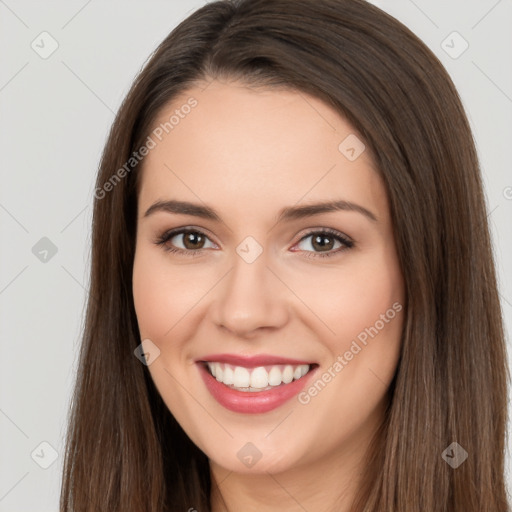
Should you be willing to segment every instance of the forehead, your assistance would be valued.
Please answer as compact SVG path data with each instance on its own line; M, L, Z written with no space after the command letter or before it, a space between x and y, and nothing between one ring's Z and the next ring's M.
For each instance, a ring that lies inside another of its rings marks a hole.
M256 209L257 203L278 209L284 204L294 204L302 199L307 202L343 199L362 202L377 208L385 208L382 184L371 157L353 127L335 111L319 99L299 91L266 89L253 89L239 83L223 83L215 81L189 89L162 109L153 126L152 138L155 144L143 161L140 198L142 210L156 200L170 197L205 202L222 206L238 206L237 212L249 214Z

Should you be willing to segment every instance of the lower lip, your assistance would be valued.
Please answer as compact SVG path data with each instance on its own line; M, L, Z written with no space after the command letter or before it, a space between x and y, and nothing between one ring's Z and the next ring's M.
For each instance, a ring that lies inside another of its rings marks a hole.
M304 376L287 384L278 386L274 389L257 392L245 392L236 390L228 387L214 378L205 367L204 363L197 363L202 377L206 386L214 398L223 406L227 409L237 413L254 414L264 413L277 408L298 394L305 386L310 379L312 374L316 371L317 367L313 368Z

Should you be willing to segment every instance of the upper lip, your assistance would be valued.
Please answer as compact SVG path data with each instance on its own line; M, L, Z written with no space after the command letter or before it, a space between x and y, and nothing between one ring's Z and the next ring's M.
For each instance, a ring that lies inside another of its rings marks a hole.
M197 359L196 362L221 362L244 367L254 367L270 365L281 365L286 364L295 365L314 364L309 361L295 359L279 356L264 354L252 355L222 354L211 354Z

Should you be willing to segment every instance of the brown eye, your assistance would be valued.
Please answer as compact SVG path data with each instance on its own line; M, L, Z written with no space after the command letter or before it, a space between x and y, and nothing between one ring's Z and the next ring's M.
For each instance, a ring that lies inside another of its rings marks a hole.
M335 243L333 235L314 235L312 238L312 244L311 242L312 247L320 251L333 249Z
M185 248L191 250L204 248L203 247L205 240L205 236L198 232L195 231L183 232L183 244Z
M312 240L300 249L306 252L306 257L326 257L333 256L341 252L354 246L354 242L340 232L328 229L325 229L311 232L300 240L299 245L305 243L308 239Z
M206 242L210 242L210 247L216 247L205 234L197 230L187 229L175 229L165 233L155 241L156 244L162 246L165 251L193 256L201 254L203 249L208 248L204 246Z

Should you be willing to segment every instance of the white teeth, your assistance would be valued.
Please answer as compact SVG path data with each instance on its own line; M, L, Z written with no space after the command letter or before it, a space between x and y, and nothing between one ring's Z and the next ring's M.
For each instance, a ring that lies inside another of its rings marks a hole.
M210 371L217 381L221 382L230 387L243 391L257 391L266 390L281 385L282 383L287 384L302 377L308 373L311 365L275 365L264 367L249 368L237 366L216 362L208 362L207 364Z
M294 373L292 366L288 365L284 368L284 369L282 378L283 382L287 384L293 381Z
M260 389L268 386L268 374L264 367L256 367L252 372L250 378L250 385L251 387Z
M216 363L216 371L215 375L217 380L220 382L224 381L223 380L223 370L220 364Z
M276 366L272 367L268 375L268 381L269 385L273 386L277 386L281 384L282 378L282 373L280 369Z
M227 385L232 385L234 382L234 374L233 370L230 366L226 365L224 369L223 379L223 383Z
M241 387L250 387L250 376L249 372L246 368L236 366L234 372L233 383L234 387L240 388Z

